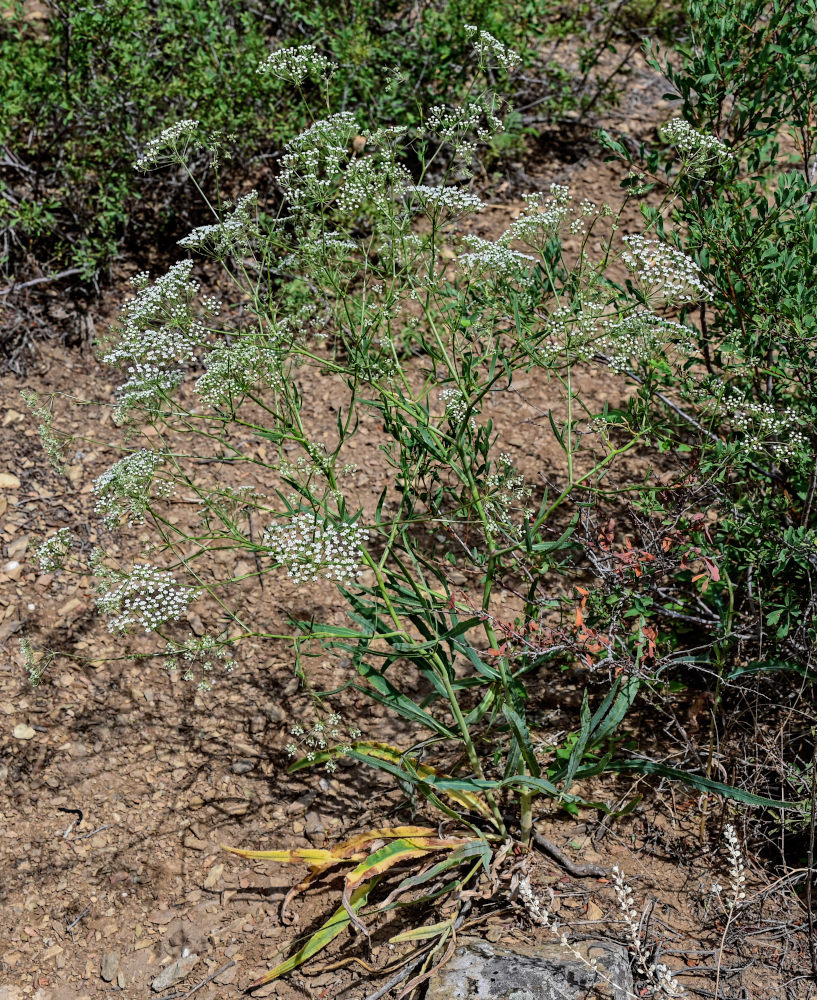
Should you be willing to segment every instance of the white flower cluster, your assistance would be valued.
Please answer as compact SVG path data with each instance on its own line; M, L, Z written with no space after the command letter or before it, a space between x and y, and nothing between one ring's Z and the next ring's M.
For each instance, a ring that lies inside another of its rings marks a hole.
M688 164L699 168L716 165L723 166L734 158L733 154L721 140L714 136L704 134L696 130L685 120L676 118L663 127L663 133L666 139L673 144Z
M464 237L464 242L470 249L471 253L461 254L457 259L463 268L471 272L490 271L495 275L506 278L518 278L527 262L534 261L534 257L509 248L501 243L494 243L470 234Z
M671 970L663 963L656 963L648 960L642 945L640 925L640 915L635 906L632 890L617 865L613 869L613 882L619 908L623 916L628 933L630 947L634 955L638 968L655 989L671 997L680 997L685 995L685 991L675 978Z
M673 343L688 352L691 348L688 330L678 323L661 318L645 310L640 309L623 318L603 321L604 332L598 343L598 347L607 357L611 368L619 374L629 370L633 359L647 361L655 357L656 353L663 354L666 347Z
M201 673L197 685L197 690L204 692L211 690L213 685L211 677L216 667L220 665L225 672L232 673L234 662L229 650L229 644L224 640L207 635L199 637L192 635L183 643L166 642L164 666L169 673L174 674L182 667L183 671L183 680L190 682L196 680L197 670Z
M106 364L119 366L134 362L140 365L160 365L176 361L190 360L196 347L204 337L204 328L193 319L191 309L193 299L200 290L200 283L192 278L193 260L181 260L151 284L145 271L131 280L137 288L137 294L123 305L121 314L122 324L121 336L115 347L102 358Z
M308 729L298 723L291 727L290 734L294 739L288 742L285 749L290 757L295 757L302 751L307 761L314 761L317 754L329 750L332 755L325 763L325 769L332 774L336 769L336 757L347 753L353 748L349 742L360 738L361 732L357 727L348 727L344 733L342 729L342 716L336 712L330 712L325 720L317 719Z
M122 310L122 325L118 342L104 357L105 363L127 368L129 380L118 389L119 403L115 415L117 420L125 419L129 410L138 409L157 412L163 398L182 382L183 371L168 366L193 360L196 348L205 340L207 332L203 325L194 318L192 304L201 286L192 277L192 260L178 262L151 284L145 271L131 280L138 290L136 296L125 304Z
M418 196L421 204L426 213L431 216L445 212L451 215L461 215L469 213L482 211L485 207L484 203L475 195L462 189L454 187L436 187L425 185L418 185L410 188L410 193Z
M125 421L132 410L140 410L153 417L160 412L162 403L183 381L183 372L179 369L166 369L153 365L137 364L128 368L131 377L117 389L117 406L113 413L116 422Z
M305 44L299 46L279 49L272 52L261 62L256 71L259 75L271 75L296 85L302 84L305 79L328 75L335 69L335 64L319 52L314 45Z
M192 137L195 133L199 124L198 120L185 119L163 130L160 134L149 141L134 165L135 169L146 170L161 163L182 162Z
M455 154L468 164L476 150L475 142L488 140L492 134L503 131L503 125L490 102L483 99L470 101L460 106L452 106L436 105L431 108L426 124L428 131L452 146Z
M195 382L195 391L208 405L218 408L228 405L235 397L239 397L258 387L280 386L282 382L281 368L282 354L273 347L247 340L242 340L232 345L224 344L210 352L204 357L205 373Z
M369 534L364 527L350 522L334 523L328 520L320 521L314 513L302 512L283 522L276 523L268 527L264 535L263 542L275 561L287 567L289 576L297 583L316 581L321 577L340 583L352 583L360 570L360 548L368 542Z
M623 238L626 248L621 257L627 267L632 272L647 298L666 303L673 302L689 302L709 298L709 292L701 277L701 271L697 264L679 250L659 240L650 240L641 235L630 235Z
M730 823L725 826L724 831L730 862L729 870L730 878L730 887L732 891L732 907L736 906L746 897L745 888L746 879L745 872L745 864L740 843L734 826Z
M743 443L752 450L761 451L770 447L777 458L784 460L791 459L808 446L808 439L800 427L800 420L795 410L789 406L778 412L771 403L757 402L734 395L725 401L726 407L731 417L734 428L744 434Z
M445 408L445 414L453 425L458 425L464 421L468 410L468 401L463 394L457 387L449 386L442 389L440 395L440 399Z
M492 62L501 66L507 71L511 71L517 67L521 61L520 55L505 45L489 33L473 25L463 25L468 37L474 39L473 45L475 53L480 57L480 61L482 65Z
M576 212L576 216L570 224L569 230L572 235L584 234L587 230L585 219L589 216L597 214L597 207L595 203L585 198L580 203Z
M155 470L164 462L163 456L144 448L122 458L95 480L92 489L98 498L94 511L103 517L105 526L113 530L125 516L130 526L142 523L149 504L153 497L161 498L169 496L173 488L171 483L162 482L154 489Z
M573 308L568 305L559 306L550 314L544 324L544 329L551 337L546 346L545 359L552 361L561 356L566 350L570 352L571 361L588 360L592 355L591 347L602 331L602 315L606 307L600 302L590 300L580 304L580 308Z
M372 205L375 209L373 213L375 217L381 214L392 215L394 199L412 185L412 176L406 168L384 157L379 152L371 155L355 157L348 161L343 174L343 180L336 201L337 208L341 213L350 214Z
M225 217L221 222L196 228L187 236L178 241L178 245L218 259L223 259L231 255L249 254L253 244L260 236L256 214L258 196L256 191L252 191L246 195L238 199L231 214Z
M70 529L65 527L59 529L56 533L41 543L36 552L41 571L45 573L53 572L62 568L73 543L73 537Z
M510 520L510 515L514 509L518 510L520 504L531 496L532 490L525 484L524 475L515 472L510 454L501 454L499 460L501 468L487 477L485 483L485 494L482 503L490 532L495 533L503 531L516 535L520 527Z
M135 564L131 574L113 590L103 594L98 599L98 607L102 613L114 616L108 626L111 633L125 633L131 625L139 625L147 632L154 631L166 622L178 620L184 616L190 603L198 596L198 591L178 584L171 573L157 569L148 563Z
M286 191L292 211L304 210L309 207L309 200L325 200L332 192L336 184L336 177L348 159L351 141L359 131L354 115L348 112L341 112L315 123L308 129L286 144L286 152L282 159L282 170L279 176L279 184Z
M523 196L525 206L522 212L500 238L500 243L507 244L514 240L518 240L532 246L540 246L555 234L570 213L572 197L568 186L555 184L550 185L548 194L539 192Z

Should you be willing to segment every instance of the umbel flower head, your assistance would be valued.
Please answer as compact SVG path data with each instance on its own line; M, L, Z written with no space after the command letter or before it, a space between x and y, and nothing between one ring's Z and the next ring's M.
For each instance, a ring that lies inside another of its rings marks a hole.
M696 263L676 248L659 240L651 240L642 235L631 235L622 237L626 247L621 258L648 300L666 303L690 302L709 298L709 291L703 281L700 269Z
M94 511L102 516L106 527L113 530L125 516L130 526L142 523L150 501L154 496L159 497L167 496L173 487L167 483L161 483L154 490L154 479L157 468L165 461L158 453L145 449L141 449L121 459L96 479L93 485L93 492L98 498Z
M275 561L287 567L289 576L297 583L316 581L321 577L340 583L353 582L360 569L360 549L368 541L368 531L361 525L349 522L333 522L328 519L321 520L312 512L303 512L294 515L288 520L276 523L267 528L263 541Z
M473 41L473 50L478 57L481 65L498 65L507 71L511 71L517 67L521 61L520 55L505 45L487 31L481 30L476 25L464 25L467 34Z
M73 538L71 530L67 526L59 529L56 533L41 543L36 553L42 573L49 573L62 568L66 558L73 544Z
M688 165L699 169L714 166L722 166L734 159L733 154L725 144L717 137L699 132L683 119L675 118L662 128L664 137L675 146L684 162Z
M184 119L163 130L160 134L149 141L134 165L137 170L145 170L167 163L174 163L183 162L189 145L199 126L199 120Z
M317 51L314 45L306 44L298 46L278 49L272 52L261 62L256 71L260 75L269 75L299 86L306 79L329 75L335 67L334 63Z
M133 625L138 625L146 632L154 631L164 623L178 620L184 616L190 603L198 596L198 591L178 584L170 572L160 570L148 563L135 564L129 576L115 588L100 596L97 601L100 612L113 616L107 627L113 633L124 633Z

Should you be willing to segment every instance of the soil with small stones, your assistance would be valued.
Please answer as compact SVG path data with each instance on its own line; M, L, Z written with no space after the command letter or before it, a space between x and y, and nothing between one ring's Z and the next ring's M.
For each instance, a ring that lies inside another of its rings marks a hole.
M241 645L234 670L206 694L163 669L150 644L110 637L97 613L89 576L39 572L34 541L67 526L79 536L83 555L101 543L123 564L151 540L138 526L125 538L108 534L93 511L91 482L115 460L111 373L87 351L40 343L25 376L0 379L3 407L0 462L0 647L0 808L0 1000L76 1000L115 994L144 998L164 972L163 996L185 997L198 983L200 1000L235 997L332 912L340 900L338 879L318 882L295 901L293 924L281 918L284 895L306 871L226 854L221 844L267 850L330 846L368 828L439 821L434 815L414 814L400 791L358 766L342 762L337 771L287 773L289 728L312 719L312 698L296 677L291 645L274 639ZM760 870L748 870L747 901L729 929L712 882L728 886L727 862L718 842L699 840L700 799L686 792L606 780L582 793L612 803L641 802L628 816L586 819L542 809L539 830L577 862L624 870L632 886L645 934L688 989L711 993L722 935L721 997L807 996L804 918L798 899ZM367 942L361 935L343 936L308 967L257 991L256 995L362 998L375 991L404 956L412 946L389 944L388 937L415 924L441 918L430 908L414 914L394 910ZM543 138L473 228L482 236L496 235L521 207L521 182L533 190L554 182L571 184L575 198L618 203L621 168L603 162L593 143L570 142L570 152ZM628 938L609 878L573 878L548 856L533 855L531 880L551 910L576 937ZM534 377L518 379L489 413L506 448L529 481L542 482L558 459L548 427L551 390ZM252 577L253 566L235 557L226 572L248 579L239 599L244 613L265 619L268 632L286 632L287 617L342 623L344 618L333 590ZM548 938L511 899L510 880L521 859L513 856L473 904L467 930L501 943ZM322 653L310 661L308 675L316 690L341 691L332 702L368 738L399 743L410 737L382 708L347 688L347 663ZM575 729L583 672L531 677L531 707L542 737ZM21 387L55 395L56 423L75 437L69 463L61 477L45 462L34 422L18 397ZM635 138L646 137L672 113L660 100L665 84L643 66L631 81L629 105L618 112ZM359 435L357 484L364 506L377 497L388 475L368 446L377 431L364 425ZM588 373L579 387L592 404L620 405L627 387L613 375L602 381ZM37 687L29 685L18 644L22 635L55 654ZM312 422L334 424L328 389L306 384L302 391ZM191 608L189 627L197 635L206 631L209 604ZM113 296L92 322L103 333L118 305ZM514 595L499 593L497 609L513 617ZM624 231L639 230L636 213L621 220ZM181 496L169 517L189 517ZM71 406L69 398L102 401L100 406ZM466 591L473 582L463 573L451 581Z

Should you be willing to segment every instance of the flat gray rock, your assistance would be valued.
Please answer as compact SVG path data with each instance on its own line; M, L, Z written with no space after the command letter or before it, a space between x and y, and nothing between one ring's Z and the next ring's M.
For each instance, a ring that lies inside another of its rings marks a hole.
M106 982L112 982L117 973L120 959L117 953L110 952L104 954L101 961L101 978Z
M568 950L555 942L536 946L515 945L511 947L494 945L478 939L464 939L451 959L431 981L425 1000L587 1000L591 997L613 1000L630 1000L634 994L627 950L622 946L603 941L585 941L574 946L587 960L596 959L598 972L594 972Z
M182 957L166 967L161 974L153 980L151 987L154 992L159 992L179 982L189 974L198 962L199 958L197 954L193 953Z

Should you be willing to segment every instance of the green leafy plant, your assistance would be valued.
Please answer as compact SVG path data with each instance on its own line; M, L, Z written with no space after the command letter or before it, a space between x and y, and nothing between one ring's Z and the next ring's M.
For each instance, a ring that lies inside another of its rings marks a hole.
M312 749L292 767L332 766L340 754L395 780L421 806L443 813L453 833L433 839L427 830L374 832L327 852L265 852L272 861L311 861L315 878L327 866L352 861L340 908L307 944L267 977L292 969L348 927L446 871L463 868L441 891L455 894L486 869L512 837L529 847L540 802L574 810L593 803L583 792L588 780L605 773L653 774L759 807L785 805L695 772L620 752L621 727L641 688L656 683L664 669L654 620L663 612L689 617L684 595L705 595L715 635L710 652L722 681L736 614L733 583L710 544L709 526L687 504L672 520L659 505L666 486L631 485L622 459L639 452L653 459L684 443L685 412L675 400L693 376L700 332L687 318L713 295L711 270L678 248L656 209L644 233L619 236L621 209L574 201L564 186L527 197L524 212L493 242L467 231L482 202L466 183L477 149L502 130L502 102L490 82L514 60L504 43L471 27L475 68L459 104L433 106L416 131L400 125L369 129L349 110L334 110L326 84L335 68L311 45L276 52L262 63L267 75L300 87L324 88L328 114L286 144L280 156L282 204L263 204L256 193L210 199L212 221L179 240L227 282L230 308L203 291L188 257L156 279L137 274L116 336L103 349L104 362L123 371L114 417L132 431L151 425L153 449L130 449L93 487L105 523L149 524L155 539L148 558L125 573L94 554L101 608L117 633L140 628L183 650L178 624L191 601L206 601L219 629L189 652L208 656L204 688L212 681L213 649L264 637L292 639L302 677L309 652L343 653L351 668L347 684L389 708L410 733L402 746L354 737L331 743L315 725ZM251 556L261 576L286 573L298 586L323 580L337 586L349 624L301 620L275 631L227 603L232 576L220 578L211 554L224 550ZM531 371L552 387L548 424L558 462L543 484L527 483L504 452L486 403ZM527 712L535 675L577 665L587 673L575 731L555 746L540 737ZM662 210L705 169L731 169L733 152L705 135L675 125L675 134L694 149L669 187ZM198 124L184 119L151 140L138 160L145 167L168 163L190 175ZM587 369L627 379L638 390L628 408L599 410L583 395L577 375ZM622 507L634 491L645 528L663 518L648 544L637 546L614 529L593 527L596 513ZM376 459L388 482L371 503L357 490L349 445L354 442ZM330 384L334 429L321 434L308 386ZM428 861L440 851L445 857L404 880L384 901L374 898L399 864ZM660 566L679 579L669 598L646 587ZM598 595L576 569L585 556L601 580ZM500 613L499 588L516 596L514 618ZM180 493L197 517L168 516ZM643 191L642 178L630 177L624 202ZM450 921L427 932L441 943L452 933ZM579 251L568 250L566 236L579 238ZM408 172L407 149L420 169ZM762 435L752 455L770 446ZM676 494L692 488L684 475ZM453 567L466 583L451 584Z

